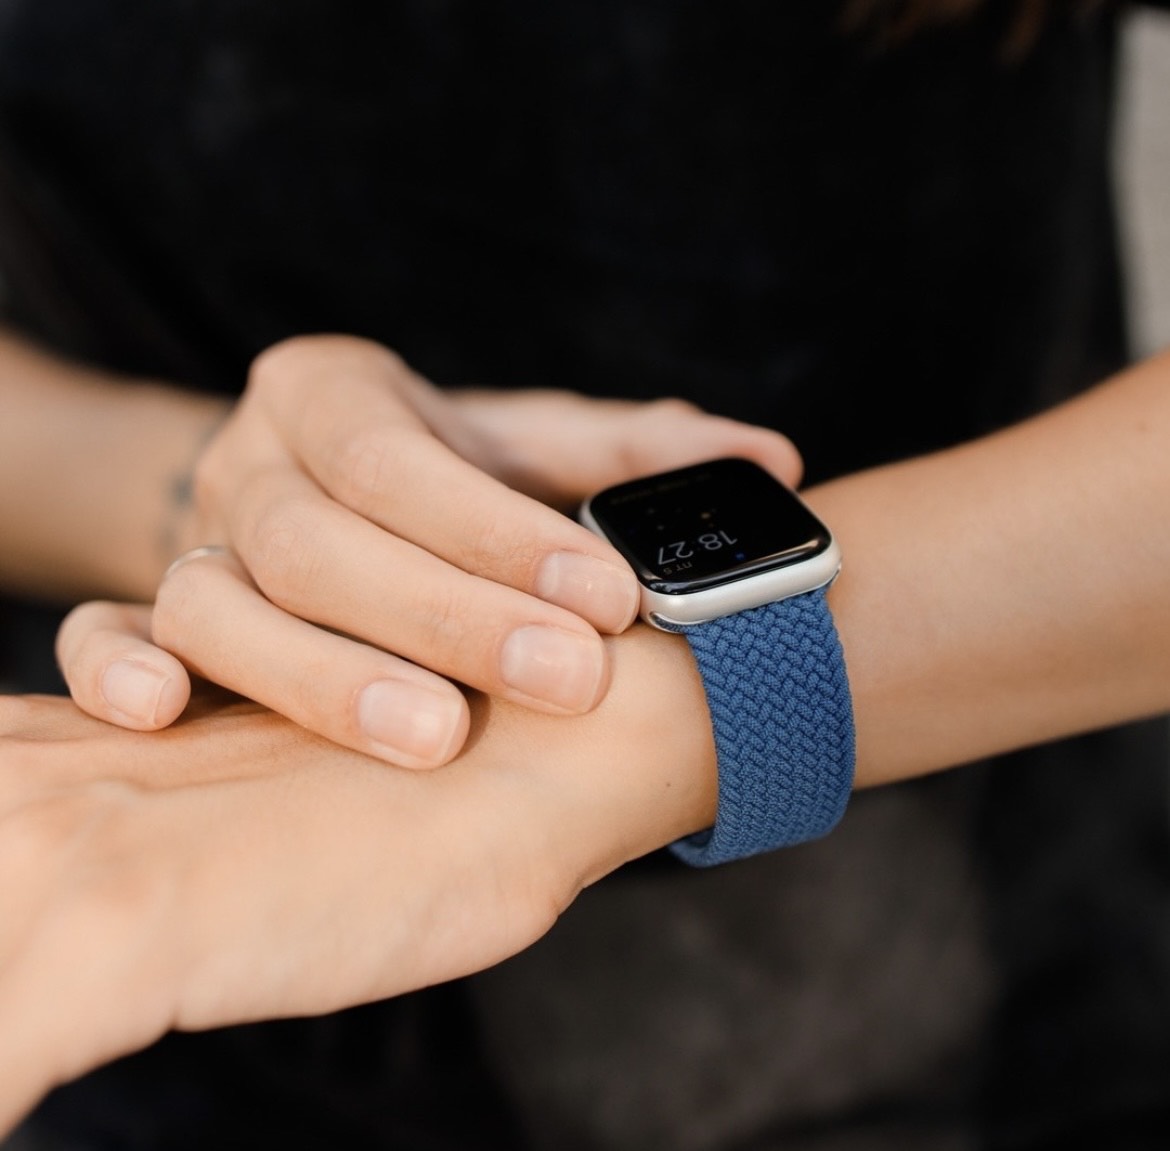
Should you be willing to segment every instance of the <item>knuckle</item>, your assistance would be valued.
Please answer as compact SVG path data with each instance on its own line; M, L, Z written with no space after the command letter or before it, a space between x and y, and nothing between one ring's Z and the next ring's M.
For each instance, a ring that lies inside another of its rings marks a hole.
M475 574L501 579L518 587L529 586L533 575L547 549L542 544L539 532L515 533L503 518L480 516L467 517L461 527L460 538L466 566Z
M62 620L55 639L55 652L58 663L67 679L72 681L86 668L92 657L97 632L107 624L112 605L105 601L91 601L73 607Z
M315 348L318 337L297 335L282 340L262 350L250 363L247 375L246 390L267 395L273 388L279 388L288 378L290 373L297 370L304 357Z
M347 439L340 447L335 464L336 495L342 502L356 510L361 510L382 499L396 489L395 477L402 454L402 446L387 428L370 428Z
M488 633L495 634L502 622L497 613L483 611L461 587L437 587L431 589L426 603L418 618L421 634L421 644L428 666L441 674L454 674L464 681L481 685L494 677L477 674L472 670L487 666L487 651L491 644Z
M661 422L680 422L693 419L704 414L699 406L688 400L678 397L664 397L649 401L643 410L644 419L653 426Z
M169 575L158 588L151 618L151 631L154 642L176 654L182 653L191 636L198 634L198 622L200 615L200 605L203 601L206 574L197 560L183 564Z
M96 624L104 618L111 606L110 601L101 601L91 600L72 607L63 618L59 630L68 629L84 633L90 632Z
M330 333L311 333L291 336L265 348L250 363L247 379L247 390L267 395L282 388L285 383L308 368L327 368L330 372L344 375L345 371L366 370L375 365L384 371L401 371L405 367L400 357L385 346L363 337Z
M67 663L62 662L61 669L74 699L84 707L88 703L96 705L103 700L101 681L111 655L108 645L108 636L100 636L90 630L81 638Z
M426 634L426 643L437 645L441 641L446 644L452 636L458 637L465 632L468 617L463 614L464 597L443 586L432 586L427 593L425 602L419 604L416 618Z
M252 514L246 538L241 545L241 551L251 575L265 595L274 602L287 605L292 601L300 602L304 589L313 587L321 571L322 555L309 501L296 497L266 502Z

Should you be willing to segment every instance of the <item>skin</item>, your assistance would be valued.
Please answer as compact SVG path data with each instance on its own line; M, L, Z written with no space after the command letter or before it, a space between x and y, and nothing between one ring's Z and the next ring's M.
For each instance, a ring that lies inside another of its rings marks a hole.
M621 863L710 824L714 816L716 764L701 688L685 642L639 625L606 640L612 682L598 706L582 715L556 716L469 690L470 732L463 751L438 771L413 772L376 762L254 705L200 696L178 724L149 736L100 724L64 700L0 699L0 1085L0 1125L13 1123L51 1086L167 1031L328 1010L419 987L493 964L539 937L577 893ZM804 494L839 536L846 564L829 597L849 668L858 733L857 786L887 783L1051 738L1170 710L1170 519L1170 356L1161 356L1046 414L966 446L845 478ZM98 604L79 616L62 652L67 675L112 642L144 643L145 613Z
M802 493L807 502L833 527L845 557L844 569L828 595L845 651L858 729L858 779L864 785L901 779L1042 741L1170 710L1170 606L1165 575L1170 566L1170 361L1167 351L1044 414L968 444L850 476ZM89 605L66 625L59 644L63 667L72 684L109 656L109 645L135 641L109 605ZM208 614L189 618L190 628L214 626ZM591 473L573 494L582 497L597 478ZM558 469L557 490L568 491L566 469ZM226 572L232 561L215 558L206 565ZM162 653L143 645L143 659Z
M1170 711L1170 451L1170 354L1163 354L1040 416L954 449L843 479L805 495L840 539L846 566L829 597L844 647L857 722L860 778L865 785L890 782L1063 736Z
M25 498L0 503L0 583L31 594L155 600L151 630L157 649L112 633L76 642L70 628L61 641L75 699L92 714L141 731L173 723L189 700L189 671L266 704L336 742L401 766L432 767L452 759L467 736L471 717L460 684L552 714L578 714L593 708L608 688L610 669L602 636L628 628L637 610L637 584L613 548L563 514L585 489L719 454L746 454L792 484L799 478L800 457L783 435L706 414L683 402L595 402L561 392L440 392L379 344L344 336L303 336L268 349L253 364L243 396L235 406L160 385L120 379L70 365L10 336L0 338L0 490L25 492L30 474L39 478ZM169 567L178 555L204 545L227 545L232 559L206 555ZM61 467L42 467L49 450Z
M174 727L150 735L118 729L83 715L65 698L0 697L0 1057L0 1133L10 1128L53 1086L117 1055L146 1045L168 1030L331 1010L395 994L487 967L538 939L582 888L623 862L708 821L714 809L714 751L708 738L677 722L676 709L702 717L702 688L674 639L640 626L612 644L615 684L599 707L583 717L554 717L480 694L472 694L473 732L464 751L452 764L428 773L395 768L337 746L256 705L202 695ZM682 695L643 700L639 685L662 678ZM630 751L649 739L654 753L643 761Z
M58 357L0 328L0 483L12 497L0 501L0 584L15 593L71 599L102 595L134 600L151 599L165 568L181 546L175 512L190 485L190 473L201 447L228 410L223 401L187 393L156 381L123 379Z
M803 494L835 531L847 560L829 600L839 621L856 614L863 626L842 629L851 683L860 710L859 737L876 741L861 757L883 779L911 775L1085 728L1164 710L1170 636L1164 604L1170 482L1165 446L1170 440L1170 355L1164 354L1039 417L958 448L841 480ZM550 392L507 397L465 392L452 403L414 376L395 385L398 419L406 405L447 438L424 440L448 464L456 448L544 499L569 507L603 484L714 454L747 453L792 483L800 465L784 438L704 415L680 404L611 405ZM384 653L314 627L260 594L237 559L211 556L181 567L162 585L152 619L153 635L191 667L346 745L410 767L443 762L458 749L464 726L437 757L405 756L363 737L354 704ZM532 547L519 544L529 507L539 507L557 531L535 563L585 530L458 459L455 471L476 494L454 502L476 508L475 521L504 525L463 552L453 543L467 523L432 510L395 530L424 552L426 578L395 568L395 600L430 621L427 639L450 627L461 639L469 629L459 621L492 615L500 594L531 588ZM110 620L110 608L86 606L62 630L58 652L76 701L93 715L125 723L100 690L111 666L127 659L165 682L152 725L158 727L178 712L190 689L182 665ZM328 336L277 348L314 381L339 349L367 365L386 354L375 346ZM489 677L466 676L433 642L411 652L434 670L502 698L533 704ZM382 481L388 503L415 459L399 454L401 436L387 432ZM362 551L329 552L336 567L350 562L364 580ZM471 579L477 606L449 590ZM303 411L305 400L294 379L289 410ZM433 609L434 588L442 584L447 613ZM313 557L304 566L314 573L325 563ZM906 546L906 524L914 524L913 546ZM991 746L986 715L996 715ZM917 712L908 727L908 700Z

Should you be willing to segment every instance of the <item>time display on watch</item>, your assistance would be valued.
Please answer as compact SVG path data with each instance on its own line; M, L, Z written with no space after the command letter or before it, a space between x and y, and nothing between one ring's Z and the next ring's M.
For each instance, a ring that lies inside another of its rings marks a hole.
M622 552L647 588L662 595L683 595L774 569L803 564L827 552L833 544L829 531L795 494L759 466L745 459L724 458L614 486L589 500L587 511L600 531Z
M694 568L696 562L701 562L701 551L718 551L726 547L734 549L737 557L743 557L739 547L740 541L730 536L727 531L721 530L716 532L708 531L701 534L694 540L677 540L659 545L656 570L665 577Z

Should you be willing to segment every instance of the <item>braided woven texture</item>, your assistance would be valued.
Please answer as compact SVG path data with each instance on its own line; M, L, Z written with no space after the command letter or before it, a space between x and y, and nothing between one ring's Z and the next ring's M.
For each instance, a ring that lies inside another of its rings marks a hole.
M709 866L818 838L831 831L843 814L852 790L855 744L852 705L840 642L822 589L712 621L685 631L701 672L712 719L718 758L718 809L714 828L671 845L673 853L693 866Z

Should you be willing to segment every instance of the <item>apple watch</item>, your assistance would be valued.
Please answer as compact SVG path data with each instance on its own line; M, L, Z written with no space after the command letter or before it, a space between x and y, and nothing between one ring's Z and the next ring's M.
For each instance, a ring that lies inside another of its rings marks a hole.
M706 867L827 835L842 817L852 790L855 745L852 706L840 642L825 596L841 567L841 553L830 531L794 492L749 459L723 458L619 484L590 497L581 507L580 520L615 546L635 571L642 588L641 616L654 627L685 635L697 661L711 714L718 760L718 807L714 827L672 844L671 850L689 864Z

